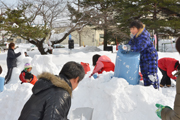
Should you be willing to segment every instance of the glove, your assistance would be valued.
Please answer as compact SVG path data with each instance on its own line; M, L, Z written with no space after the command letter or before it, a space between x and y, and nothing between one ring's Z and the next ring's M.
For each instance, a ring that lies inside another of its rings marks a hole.
M161 118L161 113L162 109L167 108L171 109L172 111L172 108L168 106L164 106L160 104L156 104L156 106L158 109L156 111L157 116L160 118Z
M122 49L121 53L125 54L129 52L131 50L131 46L129 45L122 45Z

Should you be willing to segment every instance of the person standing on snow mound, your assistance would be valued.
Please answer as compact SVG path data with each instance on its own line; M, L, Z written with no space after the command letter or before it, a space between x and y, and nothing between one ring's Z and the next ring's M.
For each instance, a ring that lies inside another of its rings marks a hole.
M95 66L94 70L93 71L93 72L90 77L94 74L96 73L100 74L104 71L109 72L110 71L114 71L115 66L113 62L112 62L110 58L105 55L100 56L99 54L95 54L92 59L93 63L93 66Z
M13 43L11 43L10 42L8 51L7 56L7 63L8 71L6 76L5 77L5 83L6 85L9 81L11 77L13 68L16 67L17 67L17 62L16 64L17 60L17 56L18 58L21 54L21 52L17 53L14 52L15 46L15 44Z
M143 76L144 86L148 86L153 85L153 86L155 89L159 88L159 82L157 73L158 63L158 55L156 50L154 46L153 47L153 43L150 39L150 33L145 29L145 25L140 22L141 21L135 20L130 25L130 31L133 36L132 37L132 38L127 45L123 45L126 47L122 47L122 53L126 53L129 51L136 52L140 52L140 66L141 72ZM129 49L124 49L124 48L128 48Z
M67 62L63 67L59 74L59 76L56 76L50 73L46 72L45 72L38 76L38 81L37 81L32 89L33 94L32 95L28 101L27 101L22 110L20 116L18 120L68 120L67 117L71 104L71 100L72 92L78 85L80 81L84 78L85 73L83 68L82 65L72 61L73 62Z
M164 57L166 58L162 58L158 60L158 66L160 70L163 75L163 76L160 83L160 87L164 87L166 85L168 87L172 86L171 85L171 81L170 77L171 78L175 80L176 80L176 77L172 75L172 72L176 70L180 70L180 66L179 61L173 58L168 58Z
M156 104L156 106L158 109L156 111L157 116L163 120L180 120L180 70L174 75L177 76L176 83L176 94L174 104L174 111L171 107L167 106L164 106L160 104ZM176 48L179 53L180 53L180 36L176 42Z

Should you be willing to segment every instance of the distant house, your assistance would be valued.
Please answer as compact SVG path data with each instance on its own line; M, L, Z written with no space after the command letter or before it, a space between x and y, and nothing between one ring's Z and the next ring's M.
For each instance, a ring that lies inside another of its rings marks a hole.
M71 33L71 39L73 39L74 40L74 44L79 44L79 43L81 39L81 45L84 46L84 45L87 46L85 45L92 46L98 46L102 44L104 39L103 36L104 38L104 31L102 30L98 30L94 28L96 27L92 26L85 26L78 34L78 31L75 31ZM53 29L57 32L55 33L58 34L63 32L68 28L64 27L62 28L61 26L61 28L57 28ZM68 44L69 37L67 37L64 41L59 44Z

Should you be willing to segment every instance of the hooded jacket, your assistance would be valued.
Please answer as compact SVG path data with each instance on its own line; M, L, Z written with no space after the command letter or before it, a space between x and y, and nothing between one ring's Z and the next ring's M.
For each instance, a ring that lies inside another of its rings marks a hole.
M140 52L140 64L141 72L143 75L144 76L150 75L156 73L157 73L158 63L158 55L156 50L151 40L150 39L150 33L145 29L145 25L143 25L143 29L142 27L137 34L130 40L128 44L131 46L131 50L135 52Z
M18 67L17 66L17 62L16 64L17 60L17 56L18 57L22 54L19 52L20 53L15 53L14 50L9 48L8 50L7 59L7 64L8 68Z
M166 71L167 71L167 75L171 78L175 80L176 78L176 77L172 75L172 72L178 69L176 68L179 67L174 65L178 62L179 62L179 61L173 58L162 58L158 60L158 67L163 70Z
M50 73L45 72L38 76L39 80L36 83L32 89L33 94L32 95L28 101L26 103L23 108L21 112L21 114L18 120L67 120L67 116L71 105L71 101L72 87L70 82L64 75L56 76Z
M98 62L97 60L96 65L93 71L92 75L95 73L101 74L103 71L109 72L110 71L114 71L115 66L113 62L112 62L110 58L105 55L101 55L103 56L99 57Z
M177 79L176 80L176 95L174 105L174 110L169 109L171 108L166 108L162 109L161 114L161 116L162 120L180 120L180 71L179 71L174 75L178 75Z

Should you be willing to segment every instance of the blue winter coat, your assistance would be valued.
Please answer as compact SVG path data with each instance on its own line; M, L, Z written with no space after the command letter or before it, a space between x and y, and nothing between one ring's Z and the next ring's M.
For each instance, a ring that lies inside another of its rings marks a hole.
M150 33L145 29L145 25L143 25L143 28L130 40L128 44L131 46L131 50L135 52L140 52L140 64L141 72L143 76L144 81L145 83L143 84L147 85L151 84L153 80L149 80L149 79L148 75L152 75L156 77L156 84L158 84L157 67L158 69L158 55L156 50L151 40L150 39ZM156 86L155 84L154 87Z
M18 67L17 66L16 61L17 63L17 57L21 55L20 51L19 53L15 53L13 49L8 49L7 60L7 64L8 68Z

